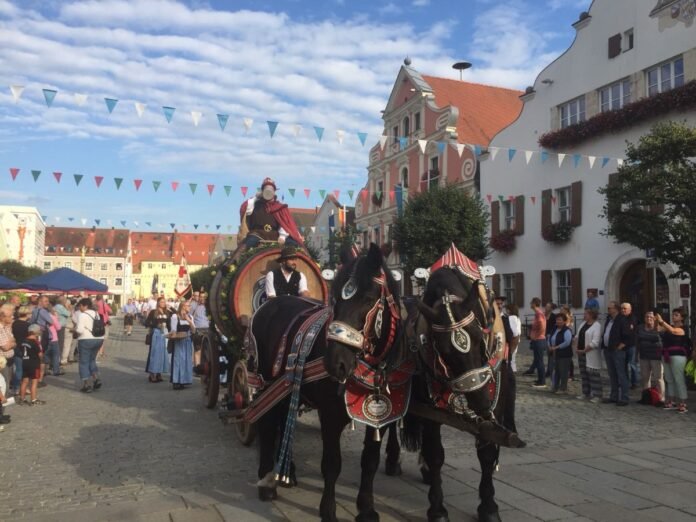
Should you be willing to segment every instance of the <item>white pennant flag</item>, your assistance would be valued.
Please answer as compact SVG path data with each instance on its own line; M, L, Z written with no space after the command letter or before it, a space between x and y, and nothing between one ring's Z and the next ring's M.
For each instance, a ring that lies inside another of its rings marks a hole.
M87 219L85 218L81 218L81 221L83 225L86 225L87 221Z
M14 102L17 103L22 94L23 91L25 87L21 85L11 85L10 88L13 98Z
M138 226L138 221L133 221L134 224L137 228Z
M419 139L418 142L420 149L422 154L425 154L425 152L427 145L427 140Z
M339 144L342 144L344 139L345 131L341 130L337 130L336 133Z
M381 150L384 150L385 145L388 139L388 136L384 135L383 135L379 137L380 146Z
M146 106L146 104L139 102L135 102L135 107L138 117L142 117L144 113Z
M243 120L244 128L245 126L245 131L248 132L252 126L253 124L253 119L249 118L244 118Z
M55 217L56 222L60 222L60 217Z
M74 97L76 105L80 106L84 105L86 101L88 96L85 94L74 93Z
M500 149L497 147L489 147L488 149L492 161L494 161Z
M314 226L310 226L310 229L312 233L315 233L316 231L316 227Z
M558 154L558 165L560 168L562 164L564 159L566 156L566 154Z
M198 127L201 117L202 117L202 113L198 111L191 111L191 116L194 126Z
M466 146L464 145L466 144L461 144L457 143L456 146L458 153L459 157L461 158L463 154L463 152Z
M623 166L624 162L624 160L620 158L617 158L617 166L619 167Z
M296 138L302 131L302 126L298 124L295 124L293 127L293 133Z
M531 151L525 150L525 156L526 164L528 165L533 155L533 151Z
M588 156L589 166L590 164L590 169L592 169L596 160L596 156Z

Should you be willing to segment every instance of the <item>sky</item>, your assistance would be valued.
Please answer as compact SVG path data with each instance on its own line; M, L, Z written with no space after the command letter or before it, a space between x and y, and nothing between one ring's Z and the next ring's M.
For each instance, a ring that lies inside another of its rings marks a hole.
M243 186L251 194L267 175L276 180L281 198L292 207L312 207L321 204L320 190L339 191L339 200L350 206L348 191L358 192L367 179L368 153L383 130L381 115L402 62L407 55L420 73L456 79L459 73L450 66L461 59L473 63L464 80L522 89L533 82L539 71L571 45L575 32L571 25L592 0L215 0L86 0L82 1L0 0L0 204L36 206L51 226L112 226L143 230L170 230L173 222L179 230L236 231ZM43 88L58 91L48 109ZM10 85L25 86L16 103ZM162 110L164 106L176 108L169 124ZM119 100L110 114L104 98ZM224 132L216 114L229 115ZM268 122L279 122L271 139ZM140 118L134 103L146 104ZM87 95L83 104L77 104L75 94ZM196 127L191 112L202 113ZM13 182L9 169L21 169ZM320 143L314 126L324 129ZM357 133L368 134L363 146ZM124 178L118 191L114 178ZM133 180L143 180L138 191ZM36 182L31 170L40 171ZM78 186L74 174L83 176ZM54 171L63 174L58 183Z

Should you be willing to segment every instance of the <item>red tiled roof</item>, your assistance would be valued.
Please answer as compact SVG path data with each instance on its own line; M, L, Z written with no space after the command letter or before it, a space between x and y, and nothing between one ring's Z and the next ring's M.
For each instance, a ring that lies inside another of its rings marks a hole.
M442 78L423 75L423 79L432 87L435 98L435 104L441 108L451 105L459 108L459 117L457 123L458 142L487 146L496 134L515 120L521 111L523 104L519 97L523 94L521 91L456 80Z
M177 263L181 261L182 251L185 255L188 264L195 265L207 265L210 253L214 248L218 235L201 233L183 233L175 231L170 233L142 232L131 232L132 265L139 268L141 262L146 261L172 262Z
M52 226L45 229L45 254L51 256L73 256L81 253L82 247L87 249L85 253L94 257L127 257L129 230L123 229L108 229L69 227L56 227Z

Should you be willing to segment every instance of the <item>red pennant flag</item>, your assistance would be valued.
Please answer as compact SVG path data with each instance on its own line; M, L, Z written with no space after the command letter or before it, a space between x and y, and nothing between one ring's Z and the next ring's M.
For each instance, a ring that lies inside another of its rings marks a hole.
M551 198L553 204L555 205L556 203L556 198L557 197L553 196Z
M141 185L143 180L141 179L134 179L134 183L136 190L137 191L138 191Z
M536 196L531 196L530 198L531 200L533 205L535 205L536 200Z
M215 185L213 184L208 184L207 187L208 191L210 196L212 196L213 190L214 192Z
M366 200L368 197L368 191L365 189L361 189L360 194L360 195L363 200Z
M311 191L310 189L304 189L304 192L307 198L309 199Z
M391 202L389 201L393 201L395 197L395 192L394 190L390 190L389 193L388 198L389 196L388 202L387 200L387 205Z
M242 186L241 189L242 194L245 198L246 197L248 189L248 187L244 186Z
M334 189L333 194L337 200L340 198L340 190L335 190Z
M97 188L99 188L104 178L103 176L94 176L95 181Z
M176 192L177 189L179 185L179 182L174 181L170 183L173 191Z
M60 183L62 175L62 173L60 172L53 172L54 178L56 179L57 183Z
M12 180L15 181L17 176L18 176L20 169L16 168L11 168L9 169L12 177Z
M514 201L515 197L513 195L509 195L511 196L508 196L508 200L510 201Z
M489 205L492 201L492 196L493 195L489 194L486 196L488 203L489 201Z

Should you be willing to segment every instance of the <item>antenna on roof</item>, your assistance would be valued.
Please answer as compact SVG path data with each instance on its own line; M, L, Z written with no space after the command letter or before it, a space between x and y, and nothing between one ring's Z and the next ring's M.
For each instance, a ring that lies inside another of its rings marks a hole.
M459 71L460 81L463 79L463 74L462 76L463 71L471 67L473 65L469 62L463 61L459 62L457 62L453 64L452 68Z

